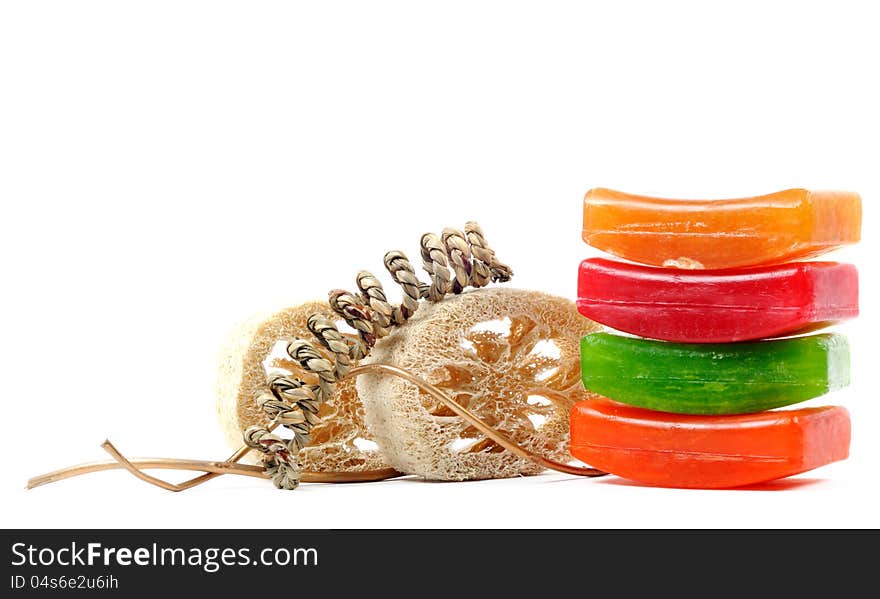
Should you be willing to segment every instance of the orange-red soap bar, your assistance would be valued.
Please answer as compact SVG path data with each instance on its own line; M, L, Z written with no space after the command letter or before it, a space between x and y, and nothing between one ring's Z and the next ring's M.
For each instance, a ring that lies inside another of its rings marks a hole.
M861 200L859 195L851 192L792 189L758 197L716 200L688 200L664 199L633 195L598 187L589 191L584 200L583 238L586 243L616 256L647 265L688 268L723 269L783 262L820 255L840 246L857 242L860 238L861 220Z
M592 466L630 480L658 486L692 488L729 488L758 483L798 474L848 457L851 433L849 414L844 407L820 407L729 416L696 416L664 413L642 409L600 398L577 403L571 410L571 454Z

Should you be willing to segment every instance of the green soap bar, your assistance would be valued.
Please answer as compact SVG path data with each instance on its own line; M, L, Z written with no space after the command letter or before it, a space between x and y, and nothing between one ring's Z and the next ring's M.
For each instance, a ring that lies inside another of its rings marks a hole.
M731 344L681 344L627 337L605 333L593 333L582 338L581 345L582 380L586 389L620 402L658 411L688 414L733 414L757 412L805 401L849 384L849 346L845 337L837 334L821 334L795 338Z

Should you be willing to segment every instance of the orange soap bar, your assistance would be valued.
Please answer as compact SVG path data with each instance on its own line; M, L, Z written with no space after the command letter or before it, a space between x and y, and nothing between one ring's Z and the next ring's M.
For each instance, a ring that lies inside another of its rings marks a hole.
M758 483L798 474L848 457L850 441L850 419L846 409L841 406L810 408L728 416L697 416L664 413L642 409L600 398L577 403L571 410L571 454L592 466L630 480L658 486L692 488L728 488Z
M583 240L590 245L630 261L656 266L690 268L723 269L783 262L820 255L837 247L859 241L861 225L861 200L859 195L851 192L792 189L758 197L716 200L682 200L653 198L598 188L588 191L584 201Z

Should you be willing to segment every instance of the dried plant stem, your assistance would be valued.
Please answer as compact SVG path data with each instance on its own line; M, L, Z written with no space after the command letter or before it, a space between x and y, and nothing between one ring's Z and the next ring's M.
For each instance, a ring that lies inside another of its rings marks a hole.
M484 422L475 414L452 399L433 385L401 368L384 364L375 363L357 366L350 370L350 375L355 376L372 371L389 374L400 377L415 385L449 408L460 417L493 441L519 457L529 460L545 468L575 475L591 477L603 476L607 473L598 469L574 466L546 458L527 449L510 440L500 432Z
M89 473L114 469L125 469L141 480L168 490L177 492L192 488L224 474L233 474L263 478L269 477L262 466L237 464L252 449L244 444L225 461L207 461L161 458L128 459L106 439L101 446L114 457L114 461L88 463L59 470L31 478L26 485L28 489ZM346 377L372 372L397 376L412 383L448 407L455 413L489 438L521 458L527 459L545 468L579 476L594 477L605 475L605 472L592 468L574 466L548 459L517 444L483 421L475 414L452 399L438 388L405 370L387 364L364 364L352 368L347 372ZM303 472L301 479L305 482L372 482L402 476L398 471L391 468L358 472ZM205 473L179 484L171 483L145 473L145 469L168 469L198 471ZM273 423L267 430L273 430L279 424Z
M126 462L138 470L145 469L165 469L199 471L220 475L228 473L265 478L262 467L254 465L230 464L222 462L163 458L137 458ZM51 472L31 478L27 483L27 489L31 489L51 483L90 473L125 468L118 460L87 463Z
M212 461L165 458L137 458L128 460L131 465L140 470L162 469L205 472L219 476L226 474L232 474L266 479L262 466ZM402 476L397 470L389 469L355 472L303 472L304 482L327 483L370 482ZM81 475L102 471L124 469L123 465L114 460L87 463L55 471L31 478L27 484L27 490ZM197 485L180 485L181 488L169 489L176 491L185 490ZM196 480L203 478L198 476Z

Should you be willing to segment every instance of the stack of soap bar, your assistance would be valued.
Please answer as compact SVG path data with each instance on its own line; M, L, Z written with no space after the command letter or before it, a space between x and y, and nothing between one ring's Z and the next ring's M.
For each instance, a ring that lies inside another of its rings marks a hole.
M757 483L809 470L847 457L850 438L849 415L842 407L766 411L814 398L849 384L849 348L845 337L833 333L771 340L818 329L858 315L858 276L852 265L829 262L792 262L859 240L862 207L858 194L843 192L811 192L799 189L739 200L691 201L649 198L601 189L588 191L584 206L584 241L640 265L596 258L582 262L579 277L578 307L582 314L609 327L647 339L598 332L582 339L582 380L587 389L604 397L579 403L571 412L571 451L574 456L598 468L643 483L677 487L722 488Z

